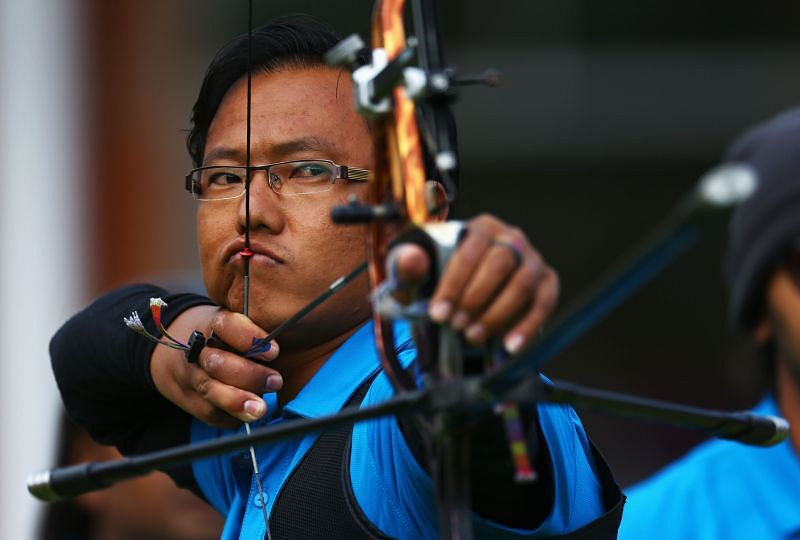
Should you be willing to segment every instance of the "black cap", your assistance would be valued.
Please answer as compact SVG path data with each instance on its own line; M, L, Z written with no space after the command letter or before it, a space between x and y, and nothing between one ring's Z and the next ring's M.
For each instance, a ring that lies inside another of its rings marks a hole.
M744 330L751 330L760 320L766 282L782 255L786 253L800 236L800 107L783 113L749 130L732 144L727 151L724 161L750 164L758 174L758 185L755 192L736 209L729 227L728 251L725 262L725 275L730 288L729 314L732 323Z

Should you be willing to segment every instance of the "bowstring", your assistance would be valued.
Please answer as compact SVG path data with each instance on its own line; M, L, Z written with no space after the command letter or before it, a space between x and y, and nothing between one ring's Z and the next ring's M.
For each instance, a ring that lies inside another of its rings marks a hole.
M252 94L252 72L253 10L253 0L248 0L248 36L247 69L246 138L246 150L245 163L246 167L245 190L245 233L243 255L243 307L242 311L245 316L249 316L250 276L250 260L252 253L250 246L250 226L251 222L250 209L251 183L251 116ZM256 483L260 505L265 526L267 540L272 540L267 509L267 501L264 496L264 492L260 476L256 454L254 446L250 445L249 452L253 473ZM251 435L251 424L245 421L246 434Z

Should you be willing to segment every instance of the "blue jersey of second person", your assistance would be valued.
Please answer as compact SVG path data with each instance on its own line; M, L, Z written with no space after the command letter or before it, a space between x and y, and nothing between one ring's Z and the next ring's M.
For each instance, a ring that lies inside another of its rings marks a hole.
M759 540L800 539L800 458L789 440L768 448L753 447L725 440L714 440L700 446L653 477L626 491L628 497L619 535L620 540L649 538L708 540ZM754 411L759 414L778 415L778 409L773 397L767 396Z

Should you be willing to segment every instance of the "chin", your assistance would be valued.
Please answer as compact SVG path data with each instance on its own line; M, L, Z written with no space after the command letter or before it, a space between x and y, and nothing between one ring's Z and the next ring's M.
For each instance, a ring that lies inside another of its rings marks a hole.
M235 312L242 313L244 308L243 295L241 292L228 294L225 299L225 301L220 303L221 306L231 311Z
M234 279L231 283L209 287L207 289L209 292L209 296L213 302L226 309L236 312L242 312L243 308L243 300L244 296L243 285L243 281L239 279ZM252 300L252 290L251 292L251 302Z
M249 309L248 317L260 327L266 331L270 331L296 313L303 306L296 306L294 310L288 308L295 305L285 299L279 299L272 295L266 296L258 293L251 288L249 299ZM224 306L228 310L236 312L243 313L244 302L243 301L243 293L240 289L228 292Z

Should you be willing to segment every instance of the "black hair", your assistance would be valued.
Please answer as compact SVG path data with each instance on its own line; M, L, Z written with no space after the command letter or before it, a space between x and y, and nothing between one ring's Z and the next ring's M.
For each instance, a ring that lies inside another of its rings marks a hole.
M253 72L270 73L285 68L308 68L325 66L324 54L341 41L339 34L327 23L311 16L302 14L295 14L278 18L253 30L251 39L248 34L240 35L228 43L216 54L207 71L192 111L191 124L186 143L195 168L202 166L208 131L221 102L232 85L247 73L249 65ZM423 159L428 179L441 180L427 146L423 144ZM455 120L449 113L445 127L452 140L456 140ZM362 65L368 63L367 51L360 51L356 63ZM458 185L458 174L456 170L451 174L454 186ZM427 112L423 105L421 115ZM248 59L252 49L252 59Z
M340 37L327 23L307 15L291 15L276 19L252 31L252 43L248 34L239 35L223 47L215 56L208 69L192 111L191 128L187 137L187 148L196 168L202 165L208 130L222 100L233 84L247 73L249 65L254 72L273 72L283 68L300 68L324 66L323 55L340 41ZM358 59L366 64L366 57L362 55ZM252 46L252 59L248 58Z

